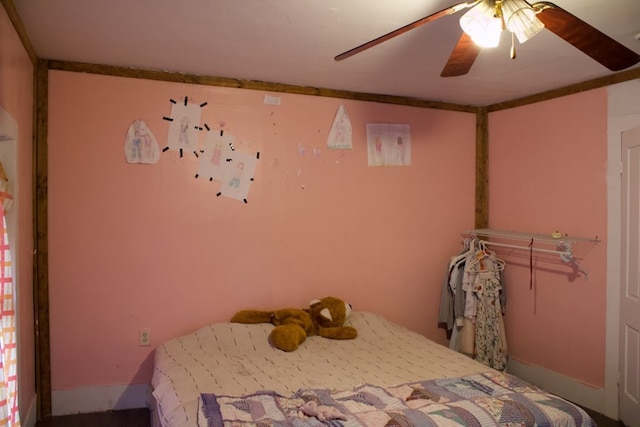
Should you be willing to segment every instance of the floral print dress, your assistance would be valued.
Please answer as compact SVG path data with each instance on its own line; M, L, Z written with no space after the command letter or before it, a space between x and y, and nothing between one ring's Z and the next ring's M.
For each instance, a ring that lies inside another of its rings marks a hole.
M506 368L507 357L506 352L506 344L504 336L502 313L502 309L500 299L501 284L499 278L499 273L495 271L480 271L476 277L474 288L477 298L475 334L475 359L486 365L498 370L504 371Z

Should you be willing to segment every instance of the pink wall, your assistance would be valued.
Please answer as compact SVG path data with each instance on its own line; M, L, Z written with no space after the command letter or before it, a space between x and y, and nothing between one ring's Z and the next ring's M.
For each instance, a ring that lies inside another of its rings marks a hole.
M345 298L359 310L375 311L443 343L445 333L436 327L441 277L448 257L460 249L460 233L474 226L475 115L471 114L286 94L270 94L281 98L281 106L264 105L265 92L188 85L52 71L50 75L49 133L49 237L52 380L54 391L84 386L149 382L152 367L151 348L137 346L137 328L151 328L153 345L211 322L227 320L237 309L249 308L305 307L311 298L333 295ZM248 204L215 195L220 184L194 179L198 162L191 154L180 160L175 152L164 153L157 165L132 165L125 162L123 151L125 133L134 119L145 119L162 147L166 145L170 99L187 97L197 103L207 102L202 120L216 130L223 121L226 131L236 136L236 150L261 153ZM365 141L365 123L410 123L413 161L411 167L368 168ZM326 137L337 107L344 104L353 125L354 150L327 150Z
M597 387L604 386L607 208L606 204L607 118L607 93L605 88L531 105L490 114L490 149L489 162L490 224L491 228L550 234L556 229L571 236L593 238L598 235L601 241L587 254L582 264L589 274L589 279L571 276L572 269L566 264L538 261L534 275L536 288L531 291L528 257L504 258L511 261L506 270L508 293L506 324L510 356L519 361L540 366Z
M24 418L29 407L35 399L35 350L33 328L33 225L32 156L33 67L4 9L0 7L0 106L14 118L18 126L17 168L18 178L18 202L19 216L18 220L17 289L19 373L19 401L21 417Z

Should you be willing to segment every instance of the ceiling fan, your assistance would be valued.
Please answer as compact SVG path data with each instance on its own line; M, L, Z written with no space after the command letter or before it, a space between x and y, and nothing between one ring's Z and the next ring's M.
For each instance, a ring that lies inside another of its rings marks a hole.
M506 29L512 33L511 58L515 58L515 37L522 44L544 28L546 28L612 71L619 71L640 62L640 56L615 40L558 6L550 2L542 1L531 4L523 0L478 0L456 4L420 19L335 56L336 61L343 60L406 32L448 15L469 9L459 20L463 31L446 64L441 73L442 77L460 76L468 73L477 57L482 47L494 47L498 44L502 30Z

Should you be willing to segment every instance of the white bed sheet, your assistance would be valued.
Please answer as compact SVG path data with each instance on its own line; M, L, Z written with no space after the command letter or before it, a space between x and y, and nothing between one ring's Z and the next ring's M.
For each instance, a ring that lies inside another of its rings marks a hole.
M354 312L347 322L358 330L358 337L353 340L338 341L315 336L307 339L298 350L288 353L272 348L268 341L268 335L273 326L269 324L250 325L227 323L212 324L187 335L167 341L156 349L152 384L158 410L158 417L163 427L199 427L199 399L201 393L219 393L238 395L265 389L288 395L303 387L346 389L365 383L389 386L411 381L467 375L492 370L486 366L373 313L365 312Z

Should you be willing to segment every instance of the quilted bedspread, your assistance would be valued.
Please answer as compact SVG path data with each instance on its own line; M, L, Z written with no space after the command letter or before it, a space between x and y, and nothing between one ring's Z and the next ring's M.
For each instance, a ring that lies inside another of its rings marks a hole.
M239 396L200 394L200 413L206 420L208 427L237 426L283 427L288 426L304 427L325 425L352 427L371 426L531 426L595 427L595 423L583 409L571 403L508 374L499 372L487 372L451 378L444 378L413 382L387 387L365 384L349 390L337 390L310 388L301 389L290 396L284 396L272 391L263 391ZM321 422L317 418L301 415L297 409L308 400L314 400L319 404L333 407L345 416L346 420L334 419Z

